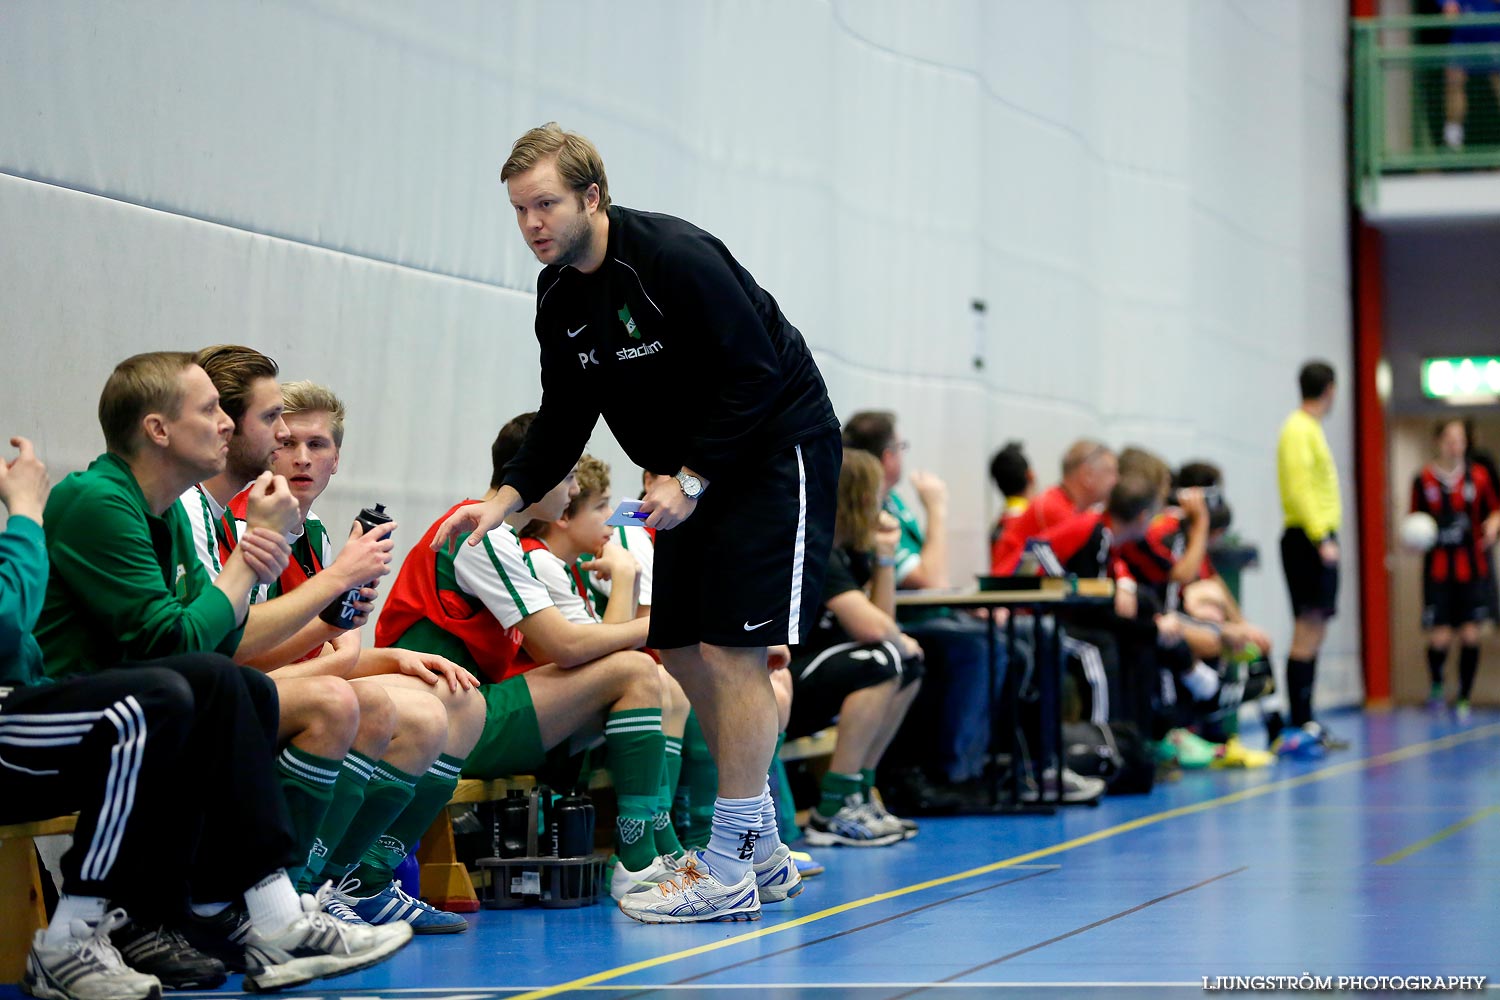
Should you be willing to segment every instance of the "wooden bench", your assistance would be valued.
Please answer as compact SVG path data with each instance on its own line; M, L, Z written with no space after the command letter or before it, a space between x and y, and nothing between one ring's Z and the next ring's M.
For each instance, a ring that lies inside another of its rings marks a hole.
M59 834L72 834L77 823L74 815L0 827L0 983L15 983L21 978L34 932L47 924L41 881L41 871L37 863L34 842L35 837Z

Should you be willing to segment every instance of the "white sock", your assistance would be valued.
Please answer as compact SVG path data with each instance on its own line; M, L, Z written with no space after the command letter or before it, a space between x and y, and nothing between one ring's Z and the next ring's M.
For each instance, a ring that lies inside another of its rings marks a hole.
M1217 672L1199 660L1192 670L1181 676L1184 685L1197 701L1206 701L1216 694L1220 686L1220 679Z
M59 898L55 913L44 934L44 944L49 947L59 947L74 937L72 926L73 920L80 920L94 926L103 918L106 902L103 897L83 896L64 894Z
M759 828L759 836L754 845L753 864L761 864L768 860L781 844L774 800L770 787L770 779L768 775L767 784L761 800L761 822Z
M223 912L230 904L229 902L213 902L209 903L190 903L191 912L198 917L209 918L216 916Z
M276 935L302 916L303 912L300 899L284 869L278 869L245 891L244 896L251 923L255 930L263 935Z

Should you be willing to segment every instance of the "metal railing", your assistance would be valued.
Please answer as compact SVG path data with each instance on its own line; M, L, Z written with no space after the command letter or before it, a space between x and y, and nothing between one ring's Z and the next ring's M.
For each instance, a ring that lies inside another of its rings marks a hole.
M1386 17L1354 20L1352 41L1354 182L1361 204L1371 204L1377 179L1387 173L1500 168L1500 14Z

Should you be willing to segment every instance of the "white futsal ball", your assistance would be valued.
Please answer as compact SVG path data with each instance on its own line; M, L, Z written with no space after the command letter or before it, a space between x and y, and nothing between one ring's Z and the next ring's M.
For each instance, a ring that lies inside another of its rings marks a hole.
M1432 549L1436 543L1438 535L1437 521L1428 513L1418 511L1406 515L1401 522L1399 528L1400 541L1405 548L1411 551L1424 553Z

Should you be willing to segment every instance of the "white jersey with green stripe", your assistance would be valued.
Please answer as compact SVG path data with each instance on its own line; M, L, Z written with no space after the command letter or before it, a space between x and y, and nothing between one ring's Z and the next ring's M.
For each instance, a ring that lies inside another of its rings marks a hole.
M650 532L641 525L615 526L613 541L619 544L634 556L638 566L637 580L639 585L637 603L641 608L650 608L652 601L652 587L654 556L654 544ZM599 579L590 573L585 577L595 612L600 615L604 613L611 591L609 581ZM580 562L587 562L592 556L586 555L580 557Z
M510 628L541 609L555 606L546 586L531 574L514 527L503 524L488 532L481 545L459 544L452 558L455 581L464 592L479 599L503 628Z
M588 584L579 581L590 574L570 566L544 546L523 551L526 564L533 577L545 586L553 603L568 621L578 624L594 624L602 620L589 599L589 594L580 592L580 587L588 588Z
M225 510L208 492L196 483L182 494L178 502L182 505L192 529L194 549L211 580L216 580L222 569L218 543L214 525L224 516Z

